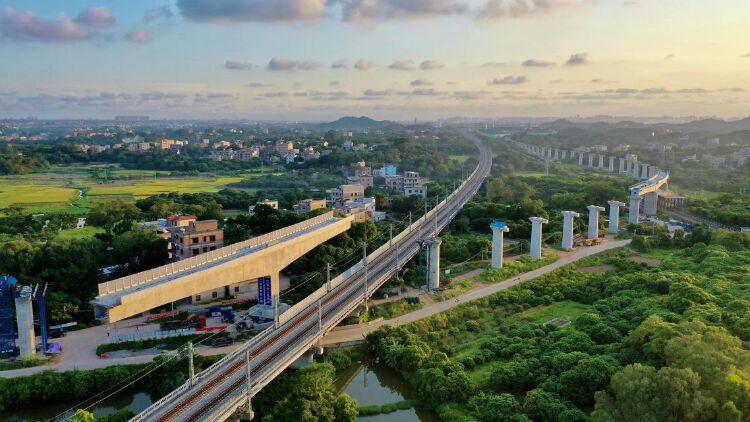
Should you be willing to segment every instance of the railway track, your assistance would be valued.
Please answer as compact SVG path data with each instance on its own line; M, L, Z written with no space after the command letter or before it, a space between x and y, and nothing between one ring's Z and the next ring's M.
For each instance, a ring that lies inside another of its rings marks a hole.
M480 150L480 162L468 180L451 196L443 202L432 216L416 222L416 229L408 229L408 233L377 256L364 268L329 291L325 295L261 339L251 340L244 353L233 353L198 376L196 386L184 386L135 417L131 421L197 421L210 420L211 412L225 402L240 395L247 396L245 353L250 353L252 367L250 374L253 383L251 392L257 392L327 332L336 325L395 273L397 267L404 264L418 252L420 241L438 232L449 223L458 211L478 190L491 169L491 153L474 138Z

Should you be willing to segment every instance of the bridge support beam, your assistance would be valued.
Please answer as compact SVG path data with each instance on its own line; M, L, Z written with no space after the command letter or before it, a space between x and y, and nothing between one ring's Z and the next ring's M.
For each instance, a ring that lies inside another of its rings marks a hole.
M593 168L593 164L594 154L590 153L588 155L588 166L589 168Z
M599 156L598 167L603 170L605 165L604 162L604 156L600 154Z
M436 237L427 240L429 261L428 276L428 284L427 286L428 290L436 290L440 288L440 247L442 240Z
M574 218L580 217L580 214L574 211L564 211L562 212L564 219L563 223L562 240L562 244L561 246L563 250L568 251L573 250L574 225L573 227Z
M629 224L638 224L639 220L640 205L641 199L640 195L637 193L631 193L628 214L628 220Z
M614 165L615 157L611 156L609 156L608 159L608 171L611 173L615 172L614 171Z
M625 166L626 160L623 158L619 158L619 174L621 174L625 173Z
M632 163L631 174L630 172L631 177L633 177L637 179L639 178L640 168L640 163L636 160L635 159Z
M579 166L583 166L583 152L578 152L578 164Z
M612 200L607 202L610 208L609 219L608 232L611 234L617 234L619 231L619 208L626 205L620 201Z
M604 208L599 206L593 205L589 205L587 208L589 213L588 218L588 240L598 239L599 221L599 213L605 210Z
M530 256L537 259L541 259L542 257L541 247L542 243L542 225L548 223L549 221L541 217L531 217L530 220L532 223L532 227L530 245Z
M490 226L493 233L492 244L491 267L497 269L503 268L504 237L504 233L510 231L506 223L498 221L493 221Z
M658 192L652 192L645 195L644 200L644 213L648 216L652 216L657 214L658 206Z
M643 179L648 179L649 175L649 165L645 163L644 163L642 164L641 165L641 173L640 178Z

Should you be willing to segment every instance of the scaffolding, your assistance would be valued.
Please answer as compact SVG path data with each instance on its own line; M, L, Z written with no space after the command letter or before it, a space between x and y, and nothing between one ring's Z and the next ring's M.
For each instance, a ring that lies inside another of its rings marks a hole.
M16 278L6 275L0 276L0 355L6 355L15 353L15 333L14 304L12 288L17 282Z

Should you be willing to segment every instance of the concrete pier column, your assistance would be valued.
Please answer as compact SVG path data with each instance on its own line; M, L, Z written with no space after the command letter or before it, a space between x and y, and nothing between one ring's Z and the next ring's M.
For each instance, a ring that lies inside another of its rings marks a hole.
M599 213L605 210L606 208L594 205L589 205L587 208L589 213L588 218L588 239L590 240L598 238L599 222Z
M15 292L15 304L17 321L18 335L18 345L21 358L36 355L33 309L32 300L32 290L30 286L22 286L20 290Z
M640 177L640 164L639 162L634 160L633 162L633 166L631 176L637 179L641 178Z
M619 158L619 173L621 174L625 173L625 166L626 160L623 158Z
M440 238L435 237L427 240L429 258L428 281L428 290L436 290L440 288L440 246L442 242Z
M564 219L563 223L562 240L562 249L568 251L573 250L574 225L573 227L574 218L580 217L580 214L574 211L562 211Z
M583 152L578 152L578 164L579 166L583 166Z
M604 156L600 154L599 157L598 166L600 169L604 169Z
M617 234L619 231L619 208L626 205L620 201L612 200L607 202L610 208L609 217L608 233L613 234Z
M658 192L652 192L645 195L644 200L644 213L648 216L652 216L657 214L658 208Z
M637 191L631 191L631 193L628 214L628 220L629 224L638 224L639 220L639 216L641 197Z
M649 165L644 163L642 164L641 165L641 171L640 178L643 179L648 179Z
M611 156L609 156L608 159L608 170L610 173L614 172L614 165L615 157Z
M594 154L590 153L588 155L588 166L589 168L593 168L593 164Z
M278 327L280 314L279 313L280 289L280 275L278 271L272 270L270 274L271 284L271 297L274 315L274 326Z
M541 259L542 255L541 251L542 237L542 225L548 223L549 221L541 217L531 217L530 220L532 222L532 226L530 246L530 255L535 258Z
M654 177L660 173L660 169L658 167L654 166L650 166L649 169L648 174L648 178Z
M506 222L494 221L490 225L493 233L492 242L492 247L491 264L492 268L499 269L503 267L503 257L504 237L504 233L509 231Z
M555 160L560 161L560 149L555 149Z
M562 155L561 153L562 160L566 160L567 158L567 150L562 150Z

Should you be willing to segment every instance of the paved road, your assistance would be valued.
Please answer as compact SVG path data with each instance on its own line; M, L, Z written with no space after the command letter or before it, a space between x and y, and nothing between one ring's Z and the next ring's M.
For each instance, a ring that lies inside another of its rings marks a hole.
M475 300L498 292L526 281L536 278L580 259L629 244L631 240L621 240L619 241L608 241L599 245L580 249L569 255L563 257L557 261L548 265L526 273L508 280L468 292L455 299L425 307L417 311L407 314L395 319L381 321L368 326L359 325L353 328L337 328L328 333L323 339L323 346L336 344L354 342L362 339L369 333L385 325L396 326L413 322L428 317L455 307L467 302Z

